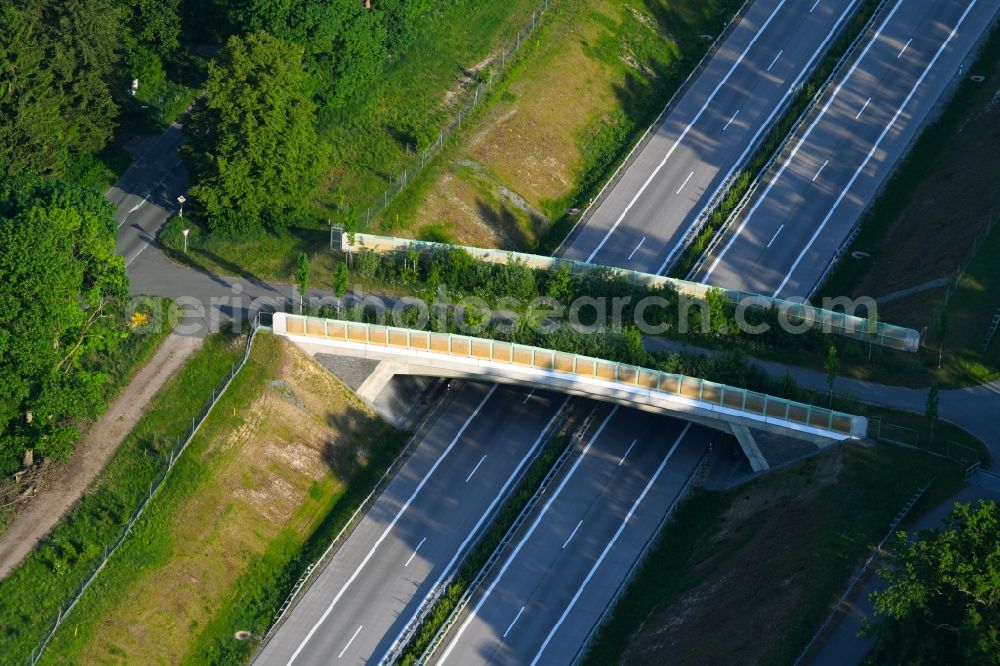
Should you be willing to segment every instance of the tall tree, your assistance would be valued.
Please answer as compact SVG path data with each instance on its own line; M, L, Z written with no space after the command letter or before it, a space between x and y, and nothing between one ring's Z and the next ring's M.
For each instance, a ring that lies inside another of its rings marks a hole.
M254 233L264 227L273 229L285 226L301 214L316 183L321 153L314 125L314 108L306 89L306 76L302 68L303 50L260 31L246 38L232 37L217 60L210 64L204 97L196 104L186 128L191 140L185 149L197 183L190 190L197 211L205 217L211 229L240 234Z
M296 269L294 274L295 282L299 290L300 309L301 314L303 300L306 296L309 284L310 263L307 253L302 252L297 255Z
M335 295L338 300L338 317L341 312L343 298L349 286L349 271L345 262L338 262L333 270L332 288Z
M115 254L113 209L98 193L61 183L42 182L30 183L22 177L14 187L0 187L0 284L5 285L0 297L0 408L0 469L7 470L26 448L34 448L46 455L66 454L77 438L76 419L92 414L100 400L104 375L88 368L84 360L91 351L113 349L122 335L120 319L113 315L114 305L126 297L127 289L123 259ZM0 169L0 181L9 181Z
M897 537L893 555L879 573L888 583L886 590L872 594L875 611L881 619L866 631L877 640L871 657L875 663L920 665L957 664L1000 665L1000 511L995 503L982 501L976 505L956 504L947 518L943 530L929 530L918 533L913 541L907 541L902 531Z
M936 384L932 384L928 391L925 406L925 415L930 424L930 440L929 444L933 445L934 429L939 416L939 390Z

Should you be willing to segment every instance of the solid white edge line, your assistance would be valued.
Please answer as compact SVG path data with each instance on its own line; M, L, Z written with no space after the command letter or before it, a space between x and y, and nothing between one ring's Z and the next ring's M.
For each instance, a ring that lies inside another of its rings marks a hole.
M618 410L620 406L616 405L611 411L591 438L568 472L531 525L527 532L518 543L472 611L459 628L454 637L449 643L437 664L443 664L457 645L461 637L502 578L525 544L534 532L552 504L572 477L586 456L593 444L603 431L608 423Z
M791 95L804 77L810 70L814 61L825 48L828 42L838 33L840 25L852 11L859 0L852 0L807 62L781 99L772 109L767 119L760 124L741 154L720 181L713 193L706 200L706 204L693 219L682 237L686 237L690 233L697 221L716 198L736 170L740 166L751 150L755 148L761 135L768 127L784 103L785 99ZM665 259L656 272L657 276L662 274L670 264L678 251L683 248L683 243L677 243L668 253Z
M809 11L809 13L812 13L818 5L819 4L821 0L815 0L814 4L812 6Z
M469 425L496 391L498 386L494 384L469 417L464 423L442 454L437 458L429 470L371 548L345 584L339 590L324 612L297 647L287 662L288 666L292 664L318 629L326 620L339 600L347 589L354 581L373 556L377 549L385 539L419 493L429 478L436 470L444 459L450 453Z
M701 117L718 92L729 79L775 16L788 0L781 0L750 41L746 47L706 100L695 116L688 124L665 155L663 159L648 177L639 190L625 208L601 241L590 254L586 261L591 262L596 254L600 251L634 205L669 159L693 126Z
M358 629L354 633L351 638L340 653L338 655L338 660L342 658L351 644L355 639L362 629L364 625L359 625Z
M430 589L436 589L455 565L459 557L494 510L496 506L505 495L508 489L520 473L521 469L532 459L541 442L571 398L571 396L567 396L547 423L531 447L508 478L489 506L463 541ZM390 647L377 663L384 664L393 648L398 642L415 618L419 610L405 623L403 628L394 640L390 643Z
M675 442L650 479L639 496L633 504L610 541L606 545L599 557L592 566L584 580L557 621L553 626L538 651L530 666L536 666L555 633L565 620L599 567L622 534L635 512L650 490L690 428L692 423L687 423Z
M843 88L852 76L873 46L879 39L883 30L901 5L904 0L898 0L892 9L880 25L878 29L849 70L847 74L837 86L817 117L807 130L779 169L776 175L759 196L743 220L710 266L701 282L705 283L721 262L730 248L740 236L754 214L766 198L819 122L825 115Z
M941 45L890 121L885 127L867 155L838 197L805 247L798 256L780 285L773 294L775 298L787 284L802 259L809 250L855 182L872 158L880 145L907 106L926 77L953 38L968 15L976 4L978 0L972 0L945 41Z

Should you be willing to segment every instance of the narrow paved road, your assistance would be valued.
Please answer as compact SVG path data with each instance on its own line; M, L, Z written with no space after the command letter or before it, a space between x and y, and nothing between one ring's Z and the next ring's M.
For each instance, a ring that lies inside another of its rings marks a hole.
M874 609L869 597L872 592L885 590L885 583L875 572L880 563L877 559L871 572L858 586L845 605L837 608L833 623L819 646L813 649L806 662L815 666L855 666L863 663L874 643L872 639L857 635L860 630L874 619ZM957 501L963 503L984 500L1000 502L1000 494L977 486L968 486L951 498L922 516L906 529L910 535L923 529L942 528L944 519Z

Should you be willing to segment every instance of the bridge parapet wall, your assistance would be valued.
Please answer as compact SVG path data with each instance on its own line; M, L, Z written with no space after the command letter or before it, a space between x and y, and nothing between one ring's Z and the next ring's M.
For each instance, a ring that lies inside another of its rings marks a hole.
M281 313L274 313L273 332L301 343L328 347L335 353L396 362L408 374L469 377L501 382L531 385L669 413L691 420L718 420L776 432L834 441L864 438L867 432L866 418L706 380L591 357L488 339Z

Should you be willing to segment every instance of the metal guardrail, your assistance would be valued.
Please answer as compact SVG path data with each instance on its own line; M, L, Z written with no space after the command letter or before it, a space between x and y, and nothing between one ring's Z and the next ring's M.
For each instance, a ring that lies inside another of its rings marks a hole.
M729 302L739 306L774 307L788 317L819 326L825 331L869 343L901 351L914 352L919 349L920 334L916 330L879 322L874 323L867 318L815 307L806 303L771 297L738 290L723 289L697 282L568 259L511 251L461 246L360 233L342 233L341 238L341 250L348 253L367 250L379 253L405 253L412 250L422 253L434 253L457 249L463 250L479 261L496 264L521 263L535 270L568 269L573 275L601 270L624 278L631 283L652 288L672 288L680 295L703 300L711 289L718 289Z
M689 404L700 404L714 411L736 414L742 413L755 419L819 433L828 433L838 438L862 437L867 431L867 418L697 378L586 356L491 339L281 313L275 313L274 328L276 334L320 338L344 343L404 351L409 354L425 353L469 359L477 363L496 363L542 371L641 390L668 398L679 398Z
M202 408L197 417L192 418L192 423L187 432L169 451L162 474L152 483L146 497L134 511L122 532L113 543L105 547L103 556L83 582L68 604L60 608L51 628L39 646L33 651L29 662L30 666L37 664L50 641L65 619L80 600L87 589L94 581L114 554L124 542L152 499L163 486L174 466L186 450L200 427L248 359L257 332L262 328L268 328L260 323L261 316L259 312L251 324L251 329L242 356L238 362L234 363L226 377L213 392L212 397Z
M769 160L760 170L741 200L730 214L726 221L716 233L712 240L686 276L689 280L701 270L704 264L755 195L761 184L765 181L776 162L780 160L806 121L816 108L847 63L851 62L857 49L869 34L874 24L881 14L888 0L881 0L866 23L817 91L810 102L803 110Z

